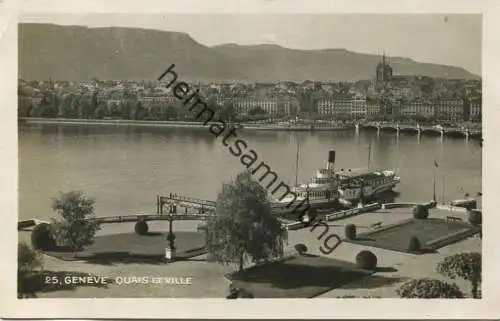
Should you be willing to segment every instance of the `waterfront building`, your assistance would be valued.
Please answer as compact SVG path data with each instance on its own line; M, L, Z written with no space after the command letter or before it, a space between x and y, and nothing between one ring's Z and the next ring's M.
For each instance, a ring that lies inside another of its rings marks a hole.
M409 100L404 100L401 105L400 115L410 117L421 116L429 118L434 117L436 112L435 109L435 104L428 100L420 99L422 98L418 98L413 100L407 101Z
M256 108L260 108L270 115L274 116L279 115L290 115L292 111L293 99L288 96L282 96L274 95L272 96L259 98L253 97L237 97L235 98L231 97L217 96L215 99L215 103L218 108L222 108L225 104L232 103L236 112L239 114L248 114L252 110Z
M317 107L319 115L330 115L347 114L351 114L352 110L352 97L338 97L331 99L321 99L318 103Z
M406 87L392 87L390 90L391 94L396 98L405 98L411 96L412 93L411 88L404 86Z
M256 99L252 97L247 97L243 98L236 98L234 102L234 107L237 113L242 114L248 114L252 110L256 108L260 108L264 110L269 114L277 114L278 109L277 108L277 102L276 98L266 99Z
M351 103L351 113L354 117L358 118L362 117L366 117L367 113L367 107L366 98L363 96L359 95L355 95L352 100Z
M442 98L437 102L436 109L436 118L441 121L448 121L453 122L455 121L460 122L464 120L464 100L459 98Z
M366 105L367 116L375 116L380 115L380 111L381 111L380 107L380 103L377 101L368 101L367 100Z
M341 114L350 115L354 117L363 117L367 115L367 106L366 97L359 95L354 95L356 96L339 97L328 99L322 99L319 101L317 106L318 114L323 115L339 115Z
M470 100L470 116L469 120L472 121L481 121L482 113L482 102L480 98L475 98Z
M138 100L142 105L143 107L148 108L154 106L163 106L174 105L176 104L178 100L176 97L172 96L146 96L138 99Z

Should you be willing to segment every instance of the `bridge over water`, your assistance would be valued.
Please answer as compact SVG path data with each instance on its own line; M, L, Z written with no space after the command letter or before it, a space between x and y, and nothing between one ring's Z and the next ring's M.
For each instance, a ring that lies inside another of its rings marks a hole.
M432 126L428 125L398 123L396 122L368 122L368 123L356 125L358 130L360 128L377 130L377 132L384 131L390 131L398 133L405 132L414 133L418 135L425 134L431 134L445 136L460 136L466 139L481 139L482 135L482 127L462 126L448 127L440 125L436 125Z

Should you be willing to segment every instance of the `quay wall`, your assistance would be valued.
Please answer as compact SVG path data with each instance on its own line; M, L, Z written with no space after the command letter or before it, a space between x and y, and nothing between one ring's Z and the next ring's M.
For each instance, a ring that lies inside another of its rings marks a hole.
M183 128L207 128L207 126L200 122L184 121L164 121L142 120L105 119L80 119L58 118L40 118L28 117L26 118L21 118L22 123L29 124L54 124L77 125L91 125L95 126L100 125L130 126L145 127L160 127ZM247 125L243 122L242 130L255 130L278 131L322 131L345 130L349 130L353 128L352 126L328 126L314 125L312 129L311 126L298 125L296 126L262 125L255 125L251 124Z

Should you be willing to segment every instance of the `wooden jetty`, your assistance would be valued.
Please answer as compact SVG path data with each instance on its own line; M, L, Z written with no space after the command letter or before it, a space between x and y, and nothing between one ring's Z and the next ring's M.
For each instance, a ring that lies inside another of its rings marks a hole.
M171 193L167 196L157 196L157 214L165 214L165 205L170 205L168 212L173 213L177 213L176 207L181 207L185 209L192 209L197 210L200 214L207 213L215 213L216 202L214 201L189 197L178 195L174 193ZM297 205L290 206L286 203L282 204L275 204L277 203L271 205L271 209L273 213L278 214L284 214L293 212L298 210L296 208ZM305 203L301 205L305 208L306 204Z

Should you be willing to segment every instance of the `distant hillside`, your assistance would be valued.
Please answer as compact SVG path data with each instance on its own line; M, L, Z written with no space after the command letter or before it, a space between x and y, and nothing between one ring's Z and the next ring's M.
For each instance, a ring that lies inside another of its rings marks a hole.
M92 28L77 26L61 26L49 24L19 24L19 76L24 79L88 80L95 77L99 79L137 79L152 80L157 78L171 63L175 63L179 77L187 80L208 81L224 81L233 80L262 82L284 80L300 81L309 80L334 81L347 81L373 78L375 67L380 60L380 56L350 52L344 49L304 50L289 49L274 45L243 46L232 44L209 47L198 43L185 33L129 28ZM478 78L478 76L458 67L421 63L405 58L388 58L396 74L413 74L447 78Z

